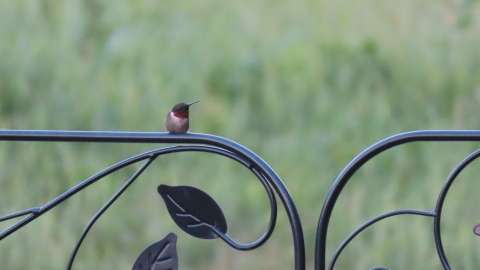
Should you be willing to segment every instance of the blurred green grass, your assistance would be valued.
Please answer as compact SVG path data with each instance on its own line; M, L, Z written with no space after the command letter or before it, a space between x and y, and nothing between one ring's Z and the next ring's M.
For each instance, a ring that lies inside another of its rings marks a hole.
M297 202L303 221L307 243L308 267L312 269L315 227L326 192L336 174L360 150L382 137L405 130L422 129L480 129L478 106L480 99L480 9L477 1L390 0L336 1L317 0L243 1L141 1L45 1L0 1L0 128L16 129L161 130L165 114L176 101L201 99L192 112L194 131L219 134L239 141L264 157L282 176ZM225 208L232 233L241 239L252 239L261 232L267 221L267 204L260 185L240 167L218 157L195 154L180 154L157 162L101 220L89 236L80 252L76 269L129 269L142 248L172 231L176 231L155 191L159 183L195 185L209 192ZM470 151L477 147L476 143L406 145L382 155L362 169L342 195L333 217L328 254L359 223L383 211L404 207L431 208L449 170ZM156 145L109 145L0 143L0 212L4 213L42 203L111 163ZM95 211L116 189L133 168L129 168L106 179L2 242L0 250L1 269L63 269L69 254L84 225ZM379 224L355 240L340 259L338 269L367 269L375 265L385 265L393 269L441 269L434 248L431 220L418 217L399 217ZM179 232L181 269L289 269L292 264L291 242L286 216L282 213L272 240L256 252L238 253L219 241L204 241L193 239ZM479 269L479 245L471 232L473 225L479 222L477 169L474 165L463 174L447 199L444 222L445 246L455 269Z

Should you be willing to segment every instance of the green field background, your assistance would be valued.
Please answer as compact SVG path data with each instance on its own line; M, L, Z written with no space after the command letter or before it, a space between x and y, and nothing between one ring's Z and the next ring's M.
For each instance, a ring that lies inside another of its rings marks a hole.
M314 235L323 200L336 175L358 152L383 137L403 131L419 129L480 129L480 2L473 0L297 0L210 0L14 1L0 0L0 129L126 130L163 131L164 116L175 102L201 100L191 111L192 131L216 134L234 139L258 153L278 171L295 199L303 222L307 248L307 268L313 269ZM220 157L197 153L184 153L158 159L96 225L85 241L74 269L129 269L143 248L173 231L178 234L180 269L293 269L292 243L287 219L282 209L273 238L259 249L249 252L234 251L220 240L210 241L195 239L179 230L171 220L156 190L158 184L192 185L207 191L224 209L232 235L244 241L255 239L265 228L268 220L267 198L258 182L242 167ZM431 209L449 172L463 157L478 147L478 143L414 143L382 154L359 171L340 198L331 222L327 254L331 255L341 240L363 221L382 212L399 208ZM41 204L110 164L159 145L128 145L65 143L2 143L0 147L0 214ZM99 207L112 195L135 168L129 167L101 181L0 243L0 269L64 269L70 253L84 226ZM394 217L378 224L353 241L339 260L337 269L366 269L383 264L393 270L415 269L441 269L434 246L431 217ZM442 226L446 251L454 269L480 269L480 239L472 234L473 225L480 223L480 167L475 163L460 176L447 197ZM3 229L12 222L1 223Z

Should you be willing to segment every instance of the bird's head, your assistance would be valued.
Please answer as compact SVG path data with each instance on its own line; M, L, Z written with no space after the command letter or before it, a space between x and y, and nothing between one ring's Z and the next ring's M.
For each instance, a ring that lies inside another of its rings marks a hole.
M189 116L189 107L194 104L200 102L198 101L194 101L196 102L188 103L182 102L177 104L172 108L171 112L177 117L184 118L188 118Z

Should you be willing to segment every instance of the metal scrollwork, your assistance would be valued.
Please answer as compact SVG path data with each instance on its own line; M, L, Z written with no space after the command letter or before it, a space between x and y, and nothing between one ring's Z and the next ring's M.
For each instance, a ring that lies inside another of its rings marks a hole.
M448 176L446 183L441 191L433 210L401 209L384 213L368 220L356 229L342 241L335 251L327 267L326 254L326 243L329 221L335 204L341 192L347 183L359 168L361 167L368 161L380 153L399 145L419 141L480 141L480 131L466 131L457 130L453 131L416 131L398 134L382 140L374 144L363 151L352 160L339 174L331 188L324 203L317 229L316 241L315 264L315 270L334 269L336 263L342 252L351 241L363 231L372 225L382 220L400 215L418 215L433 218L433 229L436 248L441 264L445 270L452 270L443 247L441 232L441 221L443 205L448 192L456 178L467 166L480 157L480 150L475 151L469 155L456 166ZM480 235L480 225L475 225L473 229L473 234ZM371 269L388 269L384 267L377 267Z
M275 193L279 196L289 218L293 238L294 254L294 270L305 270L305 257L303 233L300 219L292 198L278 175L264 160L247 148L233 141L213 135L192 133L176 134L157 132L124 132L60 131L0 130L0 141L33 141L56 142L89 142L118 143L160 143L183 144L169 147L160 148L145 152L118 162L89 177L43 205L0 216L0 222L20 217L24 217L6 229L0 231L0 241L73 196L82 190L114 172L131 165L143 162L141 166L130 176L120 188L98 211L87 224L72 252L66 269L72 269L77 254L84 240L96 222L109 208L139 177L157 158L163 155L182 152L205 152L223 156L238 162L251 171L264 187L270 202L270 220L267 230L255 241L248 243L240 243L231 238L228 234L225 220L219 206L206 193L192 187L175 187L159 186L159 192L165 199L176 197L177 201L166 201L167 207L178 225L185 231L195 236L203 238L212 238L219 237L232 247L239 250L252 250L264 244L271 236L275 226L277 215L277 205L275 197ZM156 267L147 269L163 269L163 259L148 257L161 244L147 248L145 257L136 263L133 269L143 269L138 265L145 265L147 261L151 263L156 263ZM214 212L206 212L195 208L190 200L199 200ZM178 220L185 217L191 218L192 224L184 223ZM190 192L189 196L184 197L180 196L177 191Z
M213 135L192 133L174 134L159 132L49 131L14 130L0 130L0 141L84 142L95 143L164 143L176 145L147 151L120 161L87 178L58 196L42 205L18 211L0 216L0 222L17 218L20 220L0 232L0 240L7 237L84 189L116 171L134 164L140 165L136 171L126 180L120 188L94 215L86 225L70 256L66 269L72 269L77 254L85 238L101 216L108 210L157 158L164 155L182 152L203 152L219 155L240 163L254 174L264 188L269 200L270 208L270 219L266 231L255 240L248 243L237 242L228 233L227 221L219 205L205 192L194 187L186 186L171 187L162 184L157 188L172 218L181 229L192 236L205 239L221 239L232 248L239 250L250 250L260 247L270 238L275 228L277 216L277 195L280 200L288 216L293 240L294 270L305 270L305 249L302 226L295 204L286 187L279 176L263 159L247 148L231 140ZM452 171L438 197L435 207L431 210L407 209L399 209L380 214L366 221L349 234L340 244L327 264L326 255L327 237L330 218L337 200L344 187L360 167L380 153L399 145L419 141L480 141L480 131L415 131L398 134L384 139L370 146L356 156L342 170L335 180L325 199L317 228L315 254L315 270L333 270L340 256L345 249L358 235L371 226L383 220L401 215L410 215L423 216L433 219L433 230L438 256L444 269L451 270L442 242L441 231L441 222L443 206L449 190L457 177L465 168L480 156L480 150L475 151L458 164ZM147 247L140 255L134 265L133 270L150 269L160 270L169 269L178 269L178 257L176 251L176 235L170 234L165 238ZM480 224L473 226L473 233L480 237ZM388 269L382 265L370 269Z
M441 224L442 212L445 200L448 193L452 185L459 175L467 166L480 157L480 150L477 150L469 155L456 166L448 176L447 181L442 190L437 200L437 203L435 209L436 214L434 218L434 233L437 252L439 256L441 262L444 269L451 269L450 265L445 252L443 245L441 234ZM477 231L476 228L478 225L474 227L474 233L476 234Z

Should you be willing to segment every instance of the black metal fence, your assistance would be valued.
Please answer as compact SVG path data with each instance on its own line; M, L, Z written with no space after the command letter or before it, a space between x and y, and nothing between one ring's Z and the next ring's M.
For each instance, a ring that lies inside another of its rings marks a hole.
M180 152L206 152L216 154L238 162L255 175L264 188L269 198L271 212L268 226L264 233L255 240L248 243L239 243L228 234L228 225L220 207L208 194L196 188L188 186L172 187L160 184L158 191L164 200L171 217L182 230L195 237L206 239L220 238L233 248L239 250L253 250L263 245L271 236L275 226L277 217L277 197L279 198L288 216L293 239L294 269L305 270L305 247L301 221L294 202L281 178L262 158L247 148L231 140L214 135L190 133L182 134L174 134L159 132L118 132L96 131L44 131L22 130L0 130L0 141L86 142L131 143L152 143L173 144L173 146L154 149L120 161L85 179L63 193L44 204L0 216L0 222L16 218L20 219L0 232L0 240L4 239L84 189L110 174L130 165L141 163L140 167L129 177L121 187L98 211L87 224L72 251L66 269L72 269L78 252L84 239L97 221L128 188L159 156ZM321 212L316 235L315 270L335 269L335 264L345 248L353 239L370 226L384 219L399 215L419 215L433 219L433 232L439 259L444 269L451 269L442 243L441 230L441 218L445 197L456 178L469 164L480 156L480 150L470 154L453 169L438 197L435 208L427 210L417 209L399 209L381 214L360 225L343 240L329 260L326 259L327 238L331 215L341 191L360 167L380 153L402 144L421 141L480 141L480 131L415 131L398 134L379 141L358 154L339 174L328 193ZM167 237L145 249L134 264L133 269L152 269L156 270L178 269L176 250L176 236L170 233ZM474 226L473 233L480 235L480 226Z

